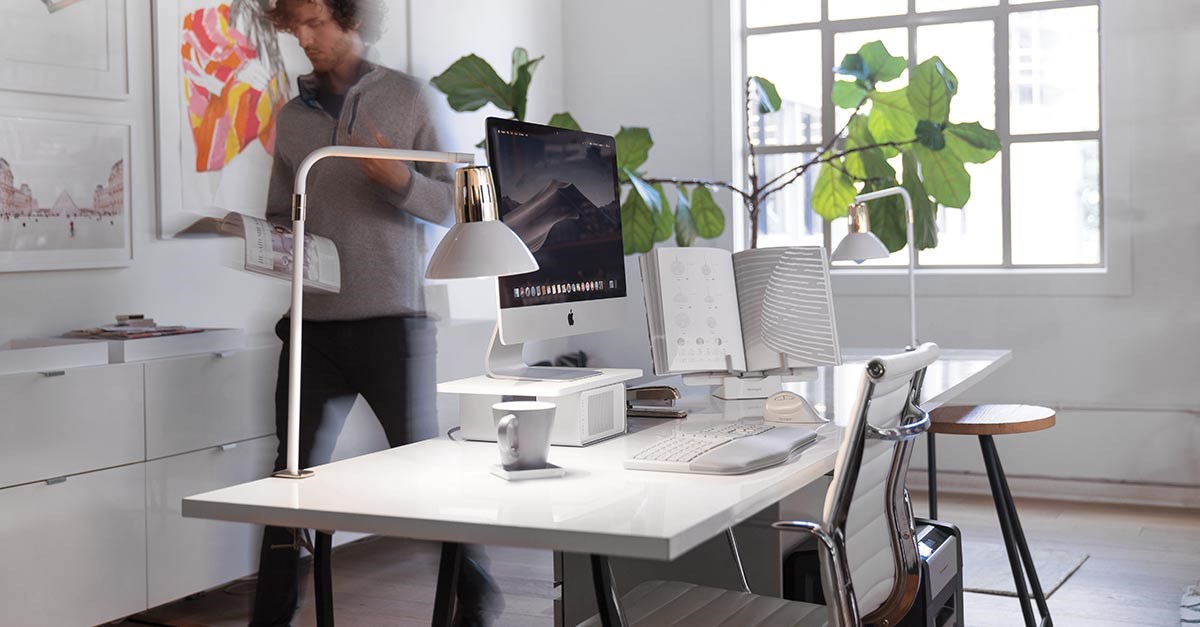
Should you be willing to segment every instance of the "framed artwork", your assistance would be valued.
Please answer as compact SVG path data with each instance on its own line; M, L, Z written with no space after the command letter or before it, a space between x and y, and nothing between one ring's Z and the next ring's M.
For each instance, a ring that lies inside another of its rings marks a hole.
M310 69L307 60L293 37L279 36L266 15L271 0L184 0L154 3L158 139L159 237L169 238L199 218L234 211L261 217L265 214L267 187L274 150L276 118L285 103L294 95L296 77Z
M7 90L113 99L128 98L127 26L126 0L6 0L0 4L0 24L4 25L0 45L0 87Z
M79 118L52 118L23 114L0 113L0 271L18 271L113 267L131 264L130 189L129 181L130 123Z

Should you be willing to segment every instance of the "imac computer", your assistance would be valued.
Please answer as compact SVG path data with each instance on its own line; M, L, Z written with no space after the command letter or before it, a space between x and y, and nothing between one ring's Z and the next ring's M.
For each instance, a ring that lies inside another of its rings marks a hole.
M501 220L520 236L538 261L539 269L530 273L499 278L499 322L488 354L488 374L494 378L570 380L592 376L598 372L576 368L526 367L521 354L523 342L564 337L615 328L624 317L627 299L615 141L609 136L489 117L486 128L488 161L493 175Z

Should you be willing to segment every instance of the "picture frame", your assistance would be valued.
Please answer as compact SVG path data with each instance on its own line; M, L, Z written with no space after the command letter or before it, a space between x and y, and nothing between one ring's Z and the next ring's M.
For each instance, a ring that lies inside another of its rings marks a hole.
M264 0L180 0L176 2L157 2L153 4L158 197L158 237L167 240L203 216L221 216L230 211L263 218L272 159L274 115L295 95L295 78L311 69L295 38L278 36L266 16ZM221 108L235 101L228 95L236 90L249 93L256 103L266 99L267 107L256 106L252 114L227 112ZM222 77L206 73L206 68L219 65L236 68ZM220 23L222 31L192 34L188 29L198 29ZM239 128L235 119L252 123ZM221 63L211 63L219 54ZM215 49L205 47L217 41Z
M0 111L0 272L122 267L132 264L132 236L130 167L132 124L126 120L25 112Z
M0 88L7 90L117 100L128 99L129 92L127 0L20 0L0 3L0 23L4 24L4 35L0 40Z

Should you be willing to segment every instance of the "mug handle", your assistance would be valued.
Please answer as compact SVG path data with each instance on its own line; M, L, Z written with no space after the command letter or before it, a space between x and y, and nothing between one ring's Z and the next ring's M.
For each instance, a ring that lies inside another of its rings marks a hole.
M516 415L510 413L501 418L497 426L497 439L502 465L507 468L517 463L519 458L518 420Z

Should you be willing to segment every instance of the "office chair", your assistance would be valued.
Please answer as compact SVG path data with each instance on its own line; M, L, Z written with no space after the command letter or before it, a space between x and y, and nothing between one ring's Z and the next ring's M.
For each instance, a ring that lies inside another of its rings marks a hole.
M874 358L866 366L856 407L843 433L821 521L779 521L772 525L779 530L808 532L818 540L822 584L828 604L823 606L679 582L651 581L640 584L621 598L620 616L603 621L598 614L582 624L587 627L611 623L663 627L699 624L745 627L828 625L846 627L866 624L895 625L906 614L918 591L919 577L912 510L904 484L911 452L911 440L929 429L929 417L917 404L926 367L936 359L940 349L928 342L913 351Z

